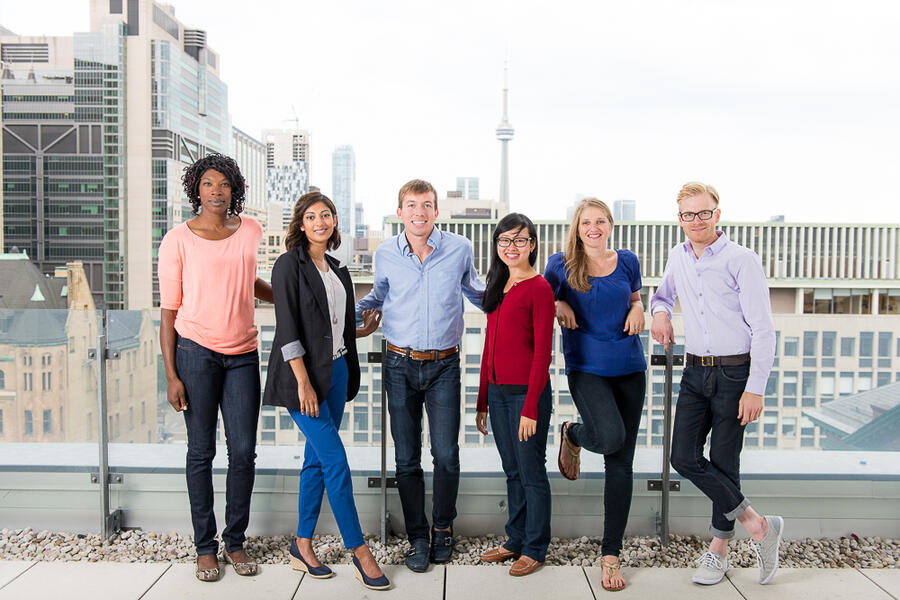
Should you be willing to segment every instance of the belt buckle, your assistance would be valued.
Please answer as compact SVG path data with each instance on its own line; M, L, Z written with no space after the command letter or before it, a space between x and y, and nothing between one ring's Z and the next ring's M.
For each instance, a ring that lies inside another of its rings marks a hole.
M706 367L711 367L715 366L715 357L711 356L700 356L700 360L701 366Z

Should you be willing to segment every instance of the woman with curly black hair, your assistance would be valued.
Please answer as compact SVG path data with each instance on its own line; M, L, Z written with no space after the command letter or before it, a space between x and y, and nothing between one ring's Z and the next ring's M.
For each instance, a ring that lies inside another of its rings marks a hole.
M245 184L237 163L230 157L212 153L184 169L183 184L196 216L170 230L160 243L158 263L161 314L160 342L167 381L167 398L175 410L184 413L187 436L186 476L197 557L196 576L200 581L216 581L219 577L217 530L213 508L212 462L216 452L216 428L220 409L228 450L225 526L221 536L225 544L225 561L232 563L238 575L256 575L258 565L243 551L255 471L255 442L260 403L259 361L254 323L254 297L272 303L272 287L256 276L256 251L263 234L259 222L242 215Z

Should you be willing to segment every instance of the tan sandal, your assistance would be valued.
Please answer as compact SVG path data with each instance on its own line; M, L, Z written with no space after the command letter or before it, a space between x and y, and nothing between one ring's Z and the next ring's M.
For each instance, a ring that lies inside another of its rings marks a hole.
M558 457L558 467L560 472L565 478L573 481L577 480L580 473L580 454L581 448L571 443L568 438L567 434L567 430L570 423L567 421L562 423L560 431L560 445ZM566 466L564 458L571 461L571 467L574 473L574 477L570 475Z
M612 562L610 562L603 558L600 560L603 573L607 575L610 580L620 571L621 563L618 558L614 558ZM623 583L620 587L607 586L601 582L602 587L607 591L616 592L625 589L626 585Z
M195 571L195 575L198 580L206 582L214 582L219 580L219 566L211 569L201 569L199 566L199 556L195 563L196 567Z
M237 575L244 576L255 576L258 572L258 564L252 560L245 562L237 562L233 560L227 550L224 554L226 562L232 564Z

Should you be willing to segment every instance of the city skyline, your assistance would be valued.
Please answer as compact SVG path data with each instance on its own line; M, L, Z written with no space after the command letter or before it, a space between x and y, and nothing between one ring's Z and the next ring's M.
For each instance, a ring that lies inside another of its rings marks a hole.
M896 143L900 127L893 114L900 92L896 78L884 78L900 45L891 33L900 22L900 11L890 3L870 1L848 5L803 2L754 4L752 8L708 2L673 5L658 3L639 7L574 4L547 14L532 3L481 5L463 2L449 14L427 6L373 6L350 2L295 7L278 5L278 16L258 33L245 27L246 9L238 4L174 3L178 20L206 29L210 46L220 52L233 125L253 135L291 119L295 105L300 126L313 134L310 182L324 187L331 180L329 155L338 144L353 143L358 159L358 196L373 223L394 211L398 186L414 176L430 179L440 191L451 190L458 172L480 177L483 198L497 198L500 150L494 135L504 56L510 57L510 113L515 115L516 141L510 161L511 208L537 218L565 218L558 209L580 193L605 199L632 198L641 203L640 219L667 220L675 216L674 194L686 179L702 179L719 187L725 221L762 221L781 213L790 221L900 222ZM8 3L0 23L20 35L55 35L87 30L87 2L45 2L32 6ZM329 49L304 65L303 78L286 76L278 61L263 61L247 48L266 47L269 54L290 56L288 28L306 22L304 44ZM429 29L428 44L411 43L408 33ZM341 46L327 41L340 30L354 31ZM861 197L879 211L875 218L858 209ZM509 25L496 34L501 19Z

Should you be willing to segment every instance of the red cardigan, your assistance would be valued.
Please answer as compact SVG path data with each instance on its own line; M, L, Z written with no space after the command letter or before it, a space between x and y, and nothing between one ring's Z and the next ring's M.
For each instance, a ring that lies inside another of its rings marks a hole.
M487 391L489 383L519 385L527 385L527 395L521 415L536 420L538 398L549 380L555 301L553 292L548 282L542 276L538 275L512 285L495 310L487 314L487 328L482 358L477 408L477 412L488 412Z

